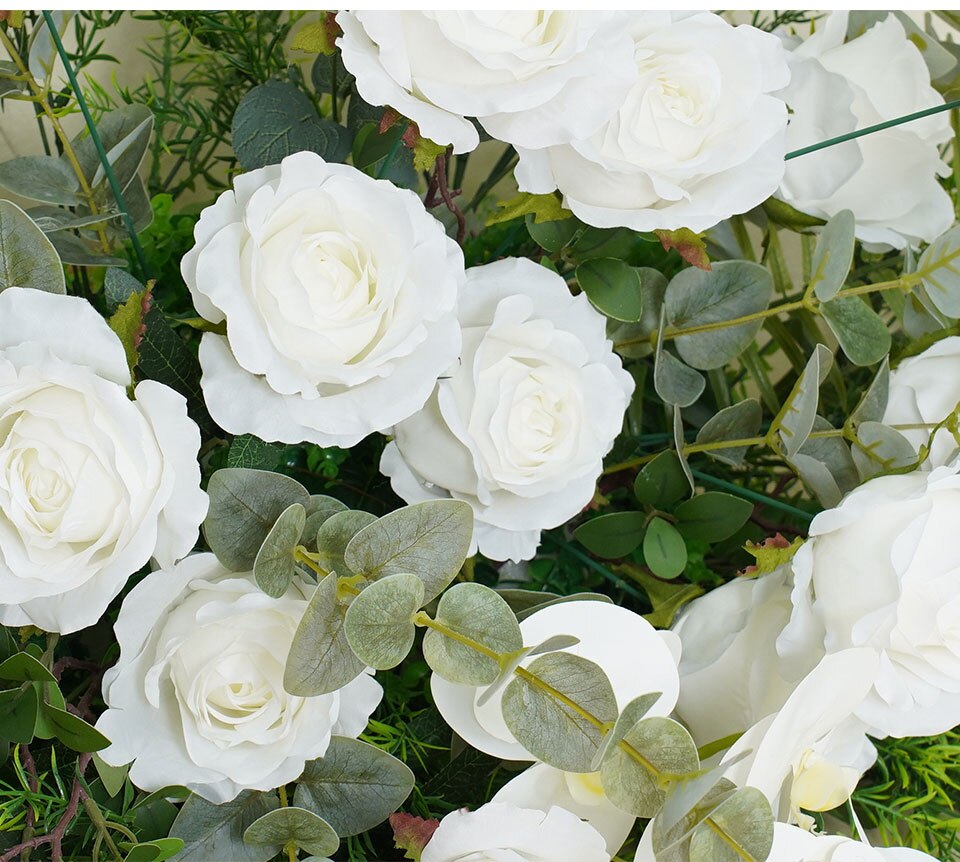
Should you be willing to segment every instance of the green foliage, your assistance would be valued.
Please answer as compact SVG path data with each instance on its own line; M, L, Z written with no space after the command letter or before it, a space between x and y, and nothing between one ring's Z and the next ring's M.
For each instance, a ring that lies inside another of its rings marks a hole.
M170 836L184 840L184 846L178 857L178 862L208 862L212 859L229 859L238 862L267 862L275 856L280 849L280 845L245 844L243 838L248 828L263 816L279 808L279 801L276 794L244 791L232 802L215 805L197 796L190 796L179 811L170 831Z
M65 293L65 283L61 263L56 250L51 242L22 209L10 201L0 200L0 291L13 287L32 288L59 294Z

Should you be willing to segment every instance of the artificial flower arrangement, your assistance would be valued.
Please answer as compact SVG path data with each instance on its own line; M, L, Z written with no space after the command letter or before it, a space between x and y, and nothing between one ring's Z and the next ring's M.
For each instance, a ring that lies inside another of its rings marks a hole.
M953 536L960 510L960 196L956 176L958 60L949 12L922 23L902 13L758 13L739 22L711 12L342 12L0 13L2 121L27 102L46 150L0 163L0 712L0 859L243 860L300 859L549 862L915 862L960 859L960 552ZM149 24L149 75L140 87L109 86L89 71L114 31L132 20Z

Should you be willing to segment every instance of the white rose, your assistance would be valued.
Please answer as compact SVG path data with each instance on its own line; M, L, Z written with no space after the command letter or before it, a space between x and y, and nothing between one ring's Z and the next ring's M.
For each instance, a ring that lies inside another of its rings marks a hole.
M420 862L545 862L610 862L610 855L605 849L603 837L590 825L563 808L553 807L546 812L521 808L508 803L490 802L474 811L458 810L446 815L423 849Z
M337 692L308 699L287 694L283 686L284 667L291 643L314 586L295 580L282 598L272 599L259 589L251 575L226 571L211 553L190 556L171 569L155 571L134 588L125 599L114 630L121 650L119 661L104 677L103 692L108 708L96 725L113 743L99 754L111 765L133 762L129 775L136 786L149 791L180 784L216 804L234 799L244 789L268 790L298 778L306 762L323 756L333 735L357 737L383 695L378 683L366 672Z
M452 144L456 153L473 150L479 143L479 132L466 117L475 117L492 137L518 145L537 148L593 134L615 111L635 76L632 41L624 30L625 14L612 12L519 10L515 11L340 11L336 19L344 34L337 40L347 70L355 75L358 92L369 104L390 106L417 123L420 133L437 143Z
M856 236L865 242L903 247L906 243L931 242L952 225L954 216L951 200L936 178L950 173L937 148L952 137L948 114L944 112L790 160L778 196L802 211L825 219L846 208L856 217ZM816 32L791 52L791 85L779 94L793 111L787 131L788 152L840 135L943 103L943 98L930 84L930 73L919 51L893 14L853 40L845 42L849 12L838 11L818 22Z
M903 360L890 375L888 400L883 422L890 425L937 424L950 415L960 404L960 336L950 336L939 341L918 355ZM958 444L953 435L947 428L941 428L935 435L929 456L923 465L924 469L946 465L957 451ZM918 452L921 445L927 445L932 427L900 430Z
M380 466L398 495L410 503L448 496L469 502L475 515L474 549L495 560L532 558L539 543L540 531L566 522L591 501L604 458L619 433L634 385L606 337L605 320L583 295L573 297L561 276L527 259L508 259L469 269L459 311L464 340L460 367L440 382L422 411L394 427L395 440L385 448Z
M731 763L724 776L739 786L755 787L765 794L771 804L776 819L800 823L810 829L814 821L803 811L826 811L843 804L876 758L876 751L866 735L866 725L853 715L875 681L878 661L874 651L867 649L850 649L826 656L799 683L779 711L763 719L743 734L724 756L721 763Z
M701 232L730 216L755 207L776 191L784 172L786 104L771 93L785 87L789 79L785 50L777 37L748 26L733 27L715 14L704 12L671 19L669 12L633 17L629 30L634 39L638 79L613 117L594 134L568 144L536 150L519 148L520 162L515 173L521 190L544 194L559 188L566 204L583 222L600 227L624 226L639 230L690 228Z
M800 667L789 666L771 647L790 619L793 581L789 565L757 578L736 579L687 604L673 629L682 642L682 656L680 664L681 687L676 712L700 746L743 732L763 718L781 708L800 680L823 656L823 648L816 648L802 658Z
M943 733L960 724L960 549L955 536L960 518L960 464L925 472L877 477L849 493L837 507L820 513L811 523L809 539L793 559L795 582L792 620L777 642L781 654L801 654L820 644L830 653L855 646L874 649L880 662L876 683L857 713L876 736L923 736Z
M187 416L185 399L171 389L153 381L142 381L134 389L135 401L127 395L131 380L123 346L104 320L86 300L22 288L9 288L0 295L0 624L34 625L51 632L69 633L96 623L133 573L153 558L168 566L193 548L207 508L207 496L199 488L199 430Z
M679 639L671 632L656 630L642 617L627 609L604 602L572 601L549 606L534 612L520 623L524 645L534 646L554 636L564 634L578 638L580 643L563 650L596 663L608 677L620 709L640 695L656 692L663 693L647 714L653 716L667 716L674 709L679 691ZM502 688L482 705L476 705L486 688L455 684L434 673L431 678L431 689L437 709L453 730L470 745L493 756L509 760L531 760L535 759L514 737L502 718ZM520 665L526 667L536 659L527 657Z
M422 407L440 374L456 360L461 342L455 314L457 291L464 278L462 253L413 192L373 179L350 166L327 163L317 154L305 152L288 156L282 163L235 177L234 187L203 212L195 230L196 246L183 258L182 271L198 312L212 323L226 322L226 336L206 332L200 348L203 392L212 417L230 433L252 433L266 440L352 446L368 434L389 427Z

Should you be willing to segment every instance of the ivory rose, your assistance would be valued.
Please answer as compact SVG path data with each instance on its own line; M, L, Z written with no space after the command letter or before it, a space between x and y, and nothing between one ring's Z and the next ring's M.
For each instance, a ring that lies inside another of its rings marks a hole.
M464 346L459 367L440 381L423 410L394 427L394 440L385 448L380 466L398 495L410 503L451 496L471 504L475 518L474 548L492 559L517 561L534 556L542 529L558 526L577 514L592 498L603 460L620 430L634 385L606 337L605 320L583 295L573 297L561 276L529 260L512 258L469 269L459 311Z
M623 226L643 231L684 228L702 232L732 215L752 209L776 191L784 172L786 104L774 93L787 85L789 77L785 50L777 37L749 26L733 27L715 13L663 13L634 15L624 29L633 37L637 79L612 118L593 134L556 146L538 149L519 147L520 162L515 172L520 189L538 194L561 190L565 205L585 223L599 227Z
M51 632L69 633L96 623L133 573L153 558L167 567L192 549L207 508L207 496L199 487L199 430L187 415L184 397L154 380L140 382L128 398L131 379L123 345L87 300L12 286L0 294L0 623L11 626L34 625Z
M462 252L413 192L371 178L351 166L327 163L315 153L303 152L234 178L234 186L203 212L195 230L196 245L182 260L182 271L198 312L210 322L226 324L226 334L205 333L200 348L203 393L212 417L231 434L252 433L266 440L350 447L370 433L387 428L422 408L437 380L457 358L461 341L455 313L457 292L464 278Z
M632 42L624 28L625 14L604 11L502 11L340 11L336 19L344 34L337 40L346 68L355 75L358 92L369 104L388 105L417 123L421 134L460 153L475 149L480 139L475 125L466 118L474 116L492 137L526 147L541 147L592 134L613 113L636 76Z
M100 754L106 762L118 766L132 761L130 779L138 788L151 791L178 784L217 804L231 800L245 789L267 790L288 783L301 775L306 762L323 756L333 735L358 737L382 697L381 687L366 672L335 693L306 698L289 695L283 687L284 666L292 640L314 587L296 578L282 597L275 600L261 591L250 573L239 574L225 570L211 553L190 556L171 569L153 572L127 595L115 627L121 658L104 676L103 693L108 708L96 725L113 743Z

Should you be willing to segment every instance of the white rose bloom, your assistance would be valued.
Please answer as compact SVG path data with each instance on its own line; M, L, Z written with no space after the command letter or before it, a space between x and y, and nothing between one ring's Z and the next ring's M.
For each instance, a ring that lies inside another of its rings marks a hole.
M636 817L615 806L604 793L599 773L568 773L543 763L537 763L525 770L502 787L494 796L492 801L510 803L519 807L547 812L554 807L565 809L586 821L604 837L608 854L612 856L617 853L632 830Z
M826 811L843 804L876 758L876 751L866 735L866 725L853 715L875 681L878 661L875 652L869 649L850 649L826 656L798 685L779 711L763 719L751 728L728 750L720 763L732 763L724 776L740 786L752 786L763 792L770 802L776 819L800 823L810 829L814 821L801 811Z
M684 608L673 629L680 638L683 647L680 665L681 686L676 711L698 745L704 745L744 731L760 720L781 708L800 680L823 656L822 646L816 646L801 660L799 668L782 660L771 646L789 621L791 613L792 573L788 564L758 578L741 578L728 583L693 601Z
M322 445L352 446L365 436L402 420L423 406L438 377L456 360L461 342L454 306L464 276L461 251L413 192L371 178L351 166L327 163L318 155L302 151L280 163L235 177L234 186L203 212L195 230L196 245L182 260L182 271L198 312L212 323L226 322L226 336L206 332L201 343L202 387L211 416L229 433L252 433L266 440L294 443L306 440Z
M579 643L564 650L598 664L610 681L620 709L640 695L661 691L661 696L647 714L651 716L667 716L674 709L679 691L678 663L680 651L679 639L671 632L656 630L642 617L627 609L604 602L572 601L549 606L536 611L520 623L524 645L534 646L554 636L564 634L579 638ZM515 738L504 722L501 709L503 688L481 706L476 704L486 688L451 683L434 673L431 678L431 688L437 708L450 727L470 745L495 757L519 761L535 759ZM521 661L521 666L528 667L533 657Z
M766 862L936 862L935 858L915 849L899 847L873 847L861 841L846 837L812 833L799 827L782 823L775 823L773 844ZM656 862L652 842L652 829L649 825L643 834L633 862Z
M99 754L111 765L133 762L129 775L136 786L151 791L178 784L217 804L231 800L245 789L267 790L292 781L302 773L306 762L323 756L333 735L358 737L382 697L381 686L366 672L337 692L307 699L287 694L282 683L288 651L314 586L296 579L281 599L270 598L257 587L252 575L229 572L209 553L190 556L169 570L155 571L135 587L125 599L114 630L121 650L119 661L104 677L103 692L108 708L96 725L113 743Z
M546 813L499 802L490 802L474 811L463 809L446 815L423 849L421 862L548 862L610 862L610 854L606 851L603 838L593 827L570 812L558 807L552 807Z
M948 416L960 405L960 336L950 336L939 341L918 355L903 360L890 374L888 403L882 421L888 425L937 424ZM959 445L948 429L942 428L935 435L929 456L923 465L924 469L945 465L953 459ZM931 429L916 428L900 431L917 450L928 442Z
M127 394L131 379L123 347L102 316L84 299L13 287L0 294L0 623L12 626L33 625L52 632L69 633L96 623L133 573L154 557L162 565L169 565L192 549L207 508L207 496L199 489L199 430L187 415L184 397L158 382L144 381L136 385L134 401Z
M493 559L518 561L534 556L542 530L564 524L591 501L604 459L619 432L635 384L606 338L605 319L583 295L573 297L561 276L527 259L508 259L469 269L459 311L464 346L459 368L440 382L422 411L394 427L395 440L385 448L380 466L398 495L410 503L449 496L471 504L475 518L474 549Z
M951 199L936 178L950 174L937 148L952 137L948 112L944 112L790 160L778 196L801 211L827 219L845 208L855 213L857 237L866 242L897 247L931 241L952 226L954 215ZM793 151L830 138L944 103L943 97L931 86L929 71L919 51L893 14L855 39L845 42L849 12L837 11L817 23L817 30L791 53L791 85L779 94L792 109L787 134L787 151Z
M779 638L777 648L784 655L803 655L821 643L829 653L853 647L870 647L880 657L876 683L857 713L875 736L927 736L945 732L960 724L960 547L954 539L960 519L960 463L926 472L877 477L852 491L836 508L824 511L812 521L809 539L793 559L795 582L792 620Z
M730 216L752 209L776 191L784 172L786 104L772 93L785 87L789 80L785 49L777 37L749 26L733 27L714 13L702 12L680 17L662 13L633 16L628 29L634 39L638 78L616 113L603 127L589 137L545 149L518 149L521 158L515 174L521 190L544 194L560 188L566 206L586 223L600 227L626 226L641 231L684 228L703 231Z
M337 40L347 70L355 75L358 92L371 105L388 105L418 124L420 134L440 144L452 144L457 153L471 151L479 144L479 132L466 117L475 117L492 137L526 147L538 148L593 134L614 112L636 76L632 41L624 30L625 14L612 12L515 10L511 11L340 11L336 19L344 34Z

